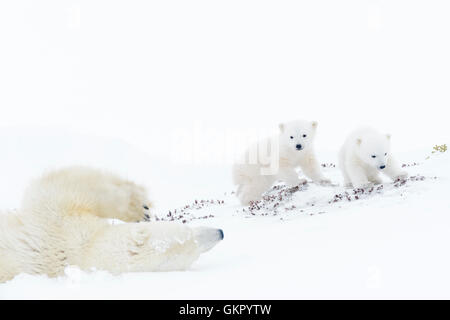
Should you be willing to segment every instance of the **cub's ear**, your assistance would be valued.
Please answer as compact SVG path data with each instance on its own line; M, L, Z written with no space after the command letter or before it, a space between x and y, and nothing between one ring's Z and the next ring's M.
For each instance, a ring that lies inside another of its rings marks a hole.
M318 122L316 121L312 121L312 123L311 123L313 128L316 129L318 125Z
M280 123L279 126L280 132L283 133L285 128L285 127L284 123Z
M391 138L391 134L386 134L387 139L390 140Z
M362 140L361 138L357 138L356 140L356 144L359 146L360 144L361 146Z

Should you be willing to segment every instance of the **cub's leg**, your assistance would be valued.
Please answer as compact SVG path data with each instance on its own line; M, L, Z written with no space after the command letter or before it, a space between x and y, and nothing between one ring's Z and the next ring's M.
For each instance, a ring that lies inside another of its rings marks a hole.
M256 201L261 199L263 193L269 190L274 181L274 176L258 176L260 177L255 177L249 182L245 184L239 185L237 195L242 205L249 205L251 201Z
M395 158L391 157L390 156L387 162L386 167L383 171L383 173L387 175L389 177L394 181L400 178L405 178L409 175L406 171L402 169L400 165Z
M320 165L316 158L314 154L308 154L310 155L306 155L304 159L300 162L300 166L302 170L303 173L314 182L316 183L323 184L327 184L331 183L331 180L330 180L323 175L321 170Z
M70 167L61 170L50 172L32 183L26 192L23 202L23 209L30 212L45 214L63 215L77 215L90 214L104 218L114 218L129 222L135 222L149 219L149 211L151 204L147 197L147 193L144 187L112 174L86 167Z
M344 187L352 187L352 183L346 169L345 170L345 166L343 166L342 168L341 166L341 171L344 178Z
M349 177L352 184L353 188L364 188L370 186L371 184L369 181L365 171L361 166L356 165L352 164L354 165L346 165L346 168L348 176Z
M302 184L306 183L308 181L305 179L300 179L297 172L292 168L280 168L278 173L277 178L284 182L287 186L292 187Z
M346 160L345 155L345 151L342 147L339 153L339 162L338 164L342 174L344 178L344 187L352 187L352 184L346 168L345 161Z
M369 182L371 182L375 184L382 184L383 182L378 172L376 171L369 173L368 178Z

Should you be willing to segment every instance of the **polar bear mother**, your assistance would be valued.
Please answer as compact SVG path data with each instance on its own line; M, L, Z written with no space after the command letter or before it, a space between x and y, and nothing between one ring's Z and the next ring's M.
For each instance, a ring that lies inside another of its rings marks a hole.
M47 174L33 182L26 192L22 206L18 213L8 213L0 214L0 282L5 282L20 273L37 274L45 274L51 277L61 275L66 265L76 265L85 270L95 268L109 271L115 274L123 272L163 271L182 270L187 268L204 252L210 249L223 238L223 230L211 228L190 228L181 224L170 222L138 222L146 219L150 205L144 187L111 174L84 167L72 167ZM115 218L129 223L112 225L107 218Z

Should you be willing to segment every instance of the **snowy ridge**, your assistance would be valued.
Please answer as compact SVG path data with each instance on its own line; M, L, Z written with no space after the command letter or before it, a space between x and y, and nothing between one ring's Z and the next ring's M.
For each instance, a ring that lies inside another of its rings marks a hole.
M193 220L202 220L214 218L218 211L227 211L228 215L230 205L239 207L233 210L233 215L247 218L272 216L278 217L282 220L293 218L299 215L308 215L323 214L338 208L345 208L347 202L359 201L363 204L374 199L379 200L383 197L402 199L408 196L408 192L417 184L426 180L430 182L439 178L435 176L426 176L416 173L425 164L415 162L411 164L402 164L403 168L410 168L411 175L404 179L393 181L386 181L382 184L373 186L363 189L357 189L347 188L334 184L322 186L310 182L294 187L288 187L282 183L274 185L271 189L263 195L261 200L254 201L248 206L240 206L236 200L235 191L225 193L220 199L213 199L195 200L190 204L175 209L169 210L167 214L160 214L156 216L156 221L179 221L187 223ZM339 179L340 172L336 165L331 163L322 164L328 176ZM425 167L431 162L426 160Z

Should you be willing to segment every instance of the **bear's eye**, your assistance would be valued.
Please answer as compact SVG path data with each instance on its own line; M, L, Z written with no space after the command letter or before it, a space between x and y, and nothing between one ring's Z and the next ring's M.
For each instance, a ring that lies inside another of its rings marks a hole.
M303 138L306 138L308 136L305 134L303 134Z
M293 139L295 137L291 136L290 135L290 139Z
M376 158L376 155L373 155L370 157L375 158Z
M387 156L387 153L385 153L385 156Z

